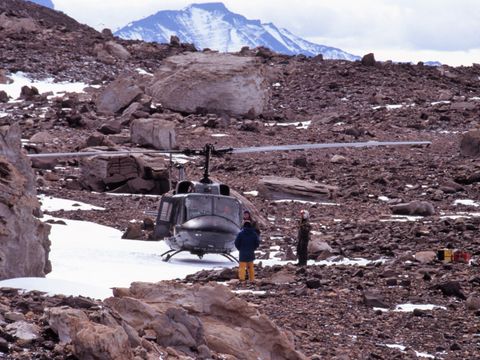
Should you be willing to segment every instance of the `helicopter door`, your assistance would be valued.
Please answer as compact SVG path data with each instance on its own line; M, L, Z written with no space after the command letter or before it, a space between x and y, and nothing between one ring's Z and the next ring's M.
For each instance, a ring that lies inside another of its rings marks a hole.
M171 231L172 225L172 220L171 222L173 203L173 198L164 196L161 201L159 207L154 234L155 239L162 239L172 235Z

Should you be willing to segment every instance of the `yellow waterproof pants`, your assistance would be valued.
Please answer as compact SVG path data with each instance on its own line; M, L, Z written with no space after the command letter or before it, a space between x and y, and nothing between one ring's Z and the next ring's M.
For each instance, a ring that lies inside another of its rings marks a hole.
M239 265L239 278L241 281L245 281L246 273L247 265L248 267L248 273L250 282L255 280L254 268L254 264L253 261L251 262L240 262Z

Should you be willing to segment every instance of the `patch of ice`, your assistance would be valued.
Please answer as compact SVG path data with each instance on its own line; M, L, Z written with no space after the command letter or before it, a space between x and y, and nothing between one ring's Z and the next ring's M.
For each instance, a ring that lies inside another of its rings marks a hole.
M248 195L254 196L254 197L258 196L258 194L259 192L255 190L251 190L253 191L249 191L243 192L243 194Z
M463 199L459 199L454 201L454 205L461 205L477 207L480 206L480 204L474 201L475 200Z
M11 97L15 99L19 97L23 86L33 86L37 88L40 93L52 92L55 96L61 93L71 92L82 93L88 84L81 82L54 82L54 78L47 78L43 80L33 80L28 77L22 72L18 72L10 75L13 81L11 84L0 84L0 89L6 92Z
M381 346L385 346L392 349L396 349L402 352L404 352L406 348L405 346L398 344L378 344ZM429 353L419 352L414 350L415 353L417 357L435 358L435 356L428 354Z
M432 107L433 106L441 104L450 104L451 102L452 101L448 101L444 100L445 101L441 101L431 102Z
M281 85L278 81L277 83L272 84L272 87L281 87Z
M388 105L383 105L373 106L372 109L375 110L385 108L388 110L392 110L399 109L403 107L413 107L416 105L414 104L386 104Z
M339 100L343 101L349 101L349 99L345 97L344 97Z
M259 295L265 295L266 293L266 291L256 290L242 289L240 290L232 290L232 292L233 292L240 295L246 294Z
M0 110L0 118L6 116L10 115L9 114L5 112L1 112Z
M399 351L403 351L407 348L405 346L397 344L385 344L386 347L401 350Z
M446 307L437 305L429 304L415 304L408 303L404 304L401 304L397 305L393 311L398 312L412 312L416 309L422 310L423 311L427 311L437 309L447 310Z
M143 75L153 76L153 74L148 72L145 70L141 68L136 68L138 69L134 69L136 70L138 74Z
M480 217L480 213L478 212L458 212L454 214L444 214L440 216L440 219L450 219L454 220L456 219L465 218Z
M380 196L379 195L378 200L385 202L388 202L390 199L388 197L384 196Z
M471 101L469 100L474 101L479 101L480 99L480 97L472 97L467 100Z
M421 220L424 217L420 216L415 216L397 215L391 215L391 217L387 219L380 219L381 222L404 222Z
M105 208L95 206L81 202L47 196L43 194L38 195L38 200L42 203L41 208L44 211L50 212L63 210L64 211L72 211L81 210L85 211L94 210L100 210L104 212Z
M227 137L230 135L226 134L211 134L212 137Z
M388 260L386 259L370 260L362 258L353 258L351 259L347 258L337 259L335 257L324 260L318 261L312 260L308 260L307 264L310 265L338 266L366 266L372 264L382 264ZM292 261L267 260L261 260L264 265L272 266L276 264L286 265ZM271 255L274 257L279 257L284 254L281 252Z

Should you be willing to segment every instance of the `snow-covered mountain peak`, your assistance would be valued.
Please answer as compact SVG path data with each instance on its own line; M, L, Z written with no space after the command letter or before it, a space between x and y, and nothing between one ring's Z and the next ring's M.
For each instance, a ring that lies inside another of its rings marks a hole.
M262 24L260 20L251 20L239 14L234 13L228 10L223 3L219 2L211 3L195 3L177 11L170 10L160 11L151 16L131 23L117 31L115 35L127 39L132 39L163 43L168 43L172 35L177 35L182 42L194 44L198 49L207 48L224 52L233 52L238 51L245 46L252 48L263 46L279 53L291 55L303 54L309 56L321 54L328 59L336 59L357 60L358 57L345 52L339 49L312 43L297 36L282 28L278 28L272 23Z

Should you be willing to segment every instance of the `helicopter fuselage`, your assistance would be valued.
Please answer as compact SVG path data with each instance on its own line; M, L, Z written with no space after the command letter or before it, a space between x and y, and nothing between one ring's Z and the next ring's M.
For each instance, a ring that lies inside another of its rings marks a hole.
M164 195L160 203L155 230L155 238L165 240L171 250L180 251L187 251L200 257L208 253L229 254L234 248L234 243L236 236L240 230L242 208L240 203L236 198L213 191L211 187L202 187L206 192L189 192L172 195Z

